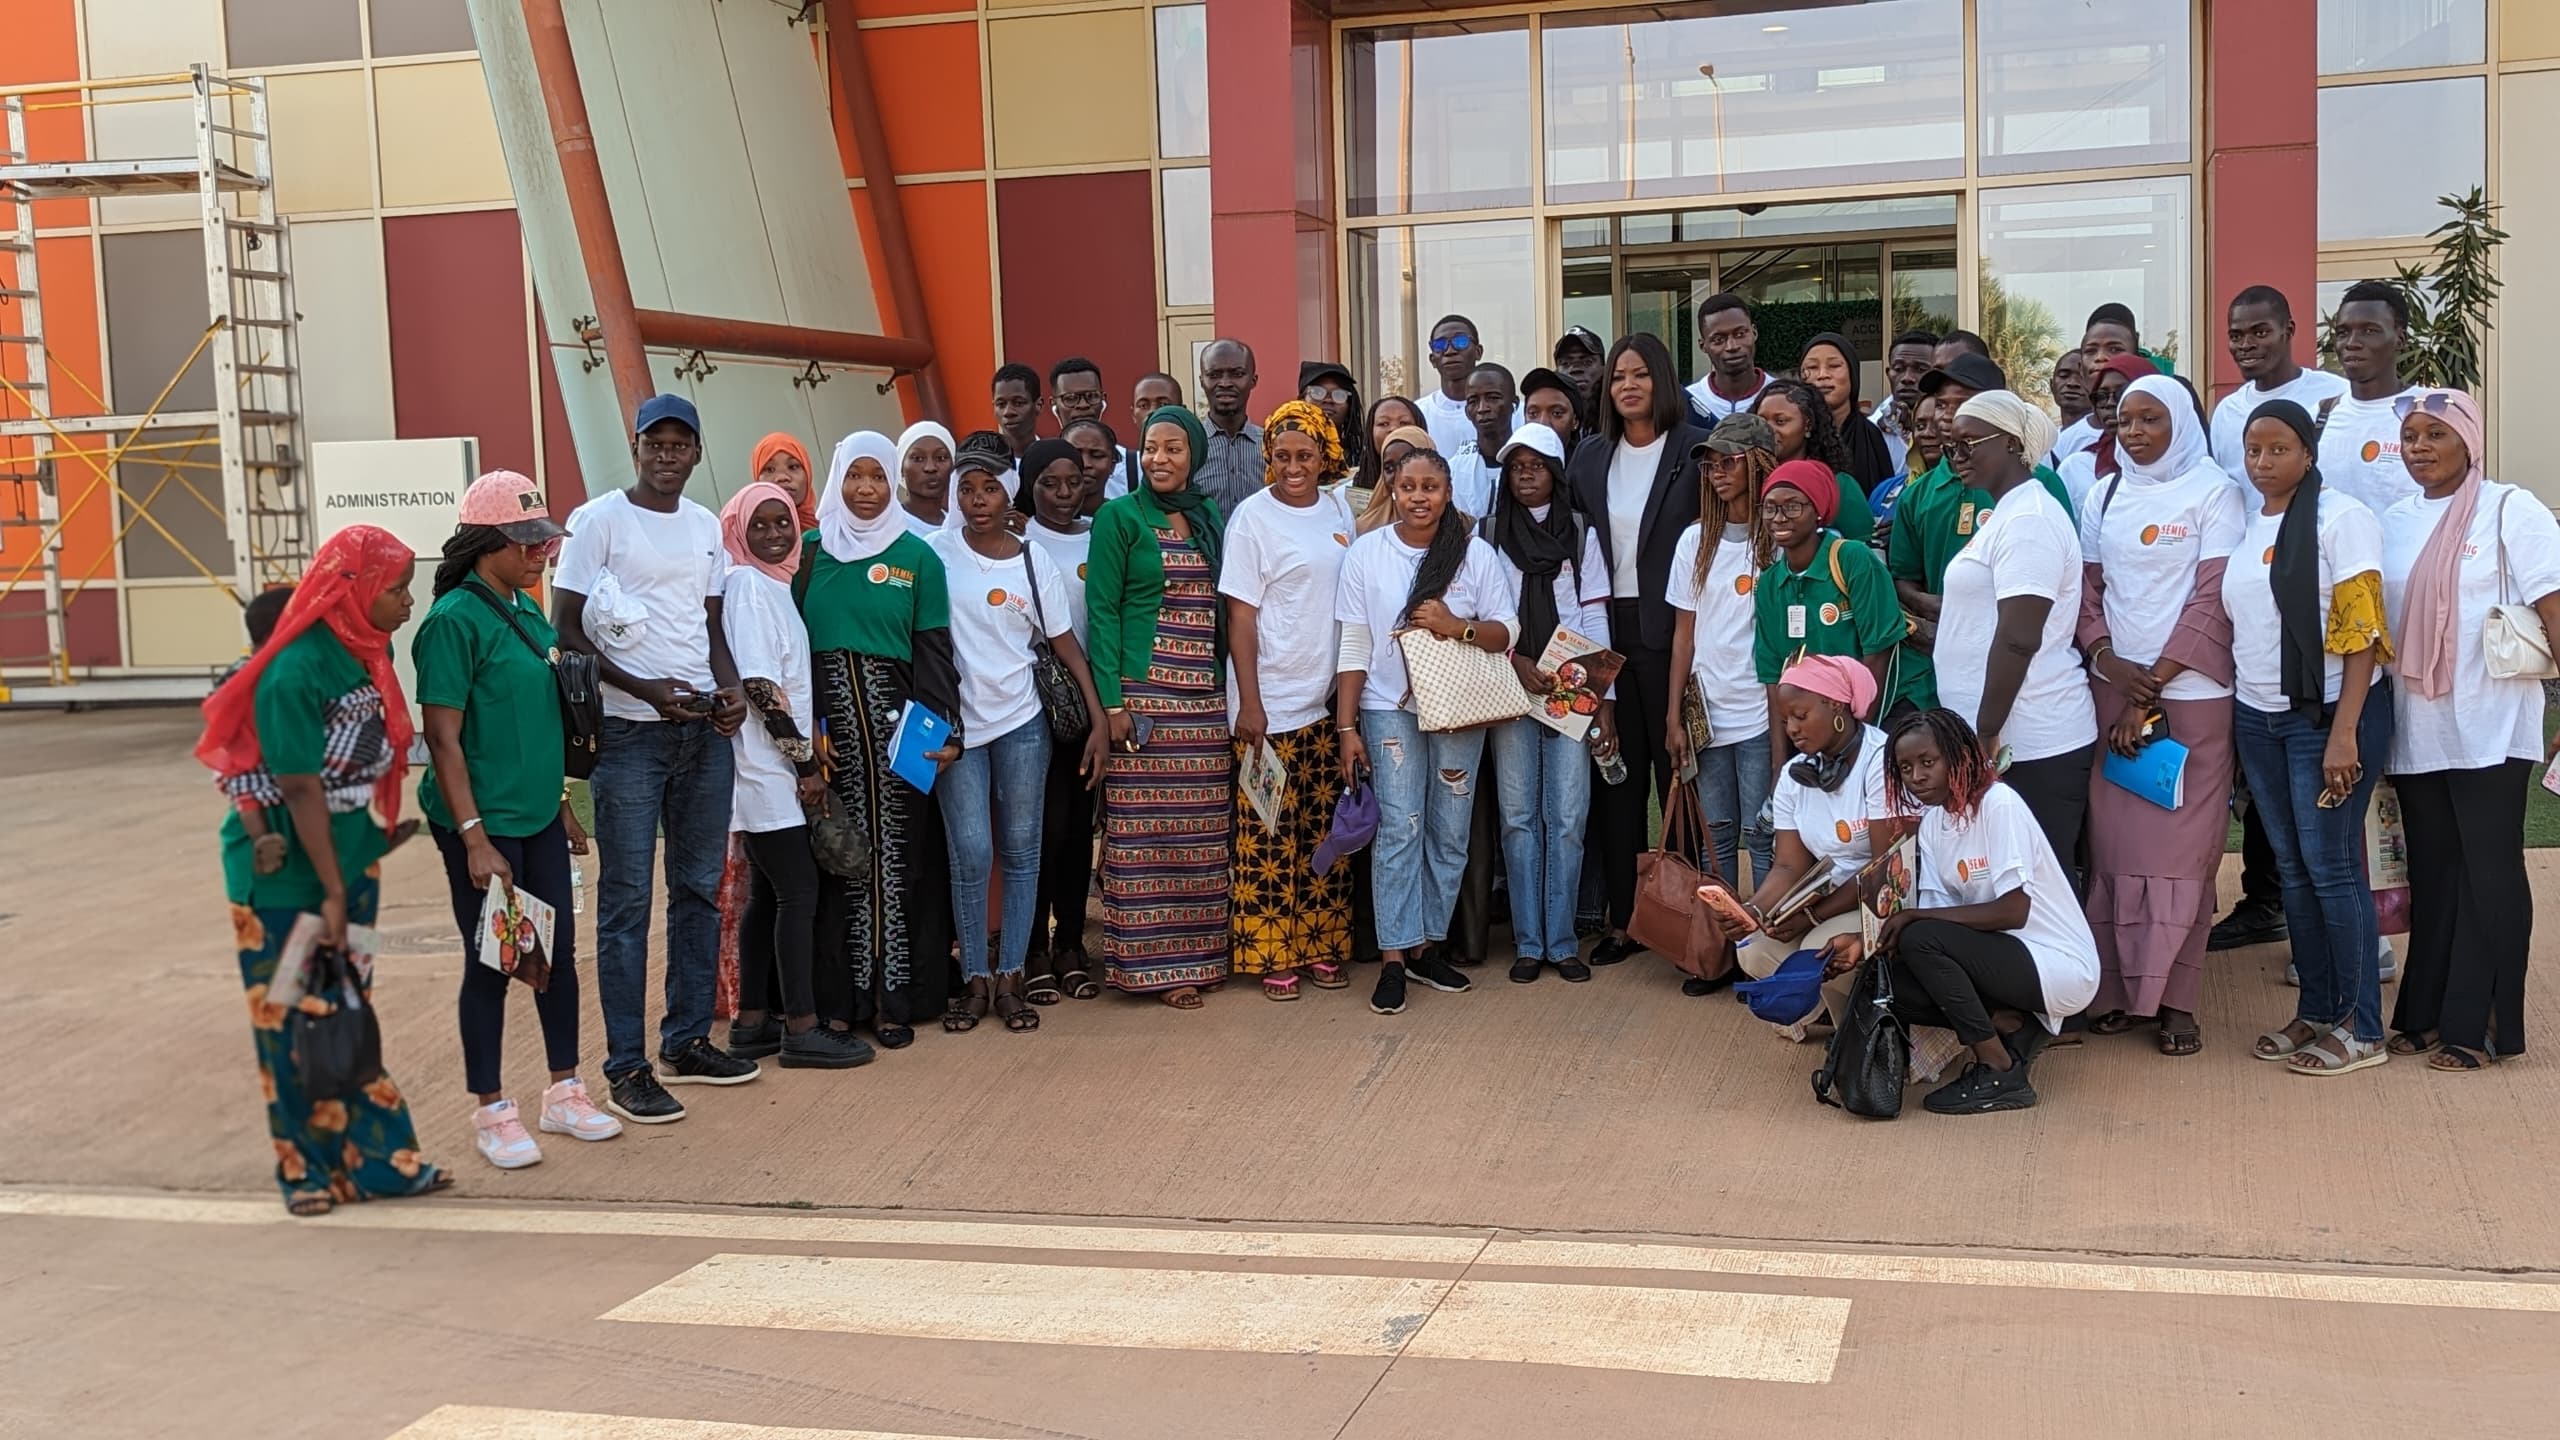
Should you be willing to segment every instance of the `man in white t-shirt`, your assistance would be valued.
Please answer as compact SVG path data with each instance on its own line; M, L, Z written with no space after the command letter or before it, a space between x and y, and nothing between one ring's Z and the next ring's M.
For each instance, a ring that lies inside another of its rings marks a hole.
M1087 357L1075 356L1058 360L1050 370L1050 405L1062 438L1070 427L1082 420L1102 421L1108 409L1107 393L1099 366ZM1128 477L1135 474L1135 452L1123 444L1116 447L1122 462L1105 481L1100 498L1107 501L1127 492ZM1026 514L1032 514L1030 477L1024 477L1018 491L1018 508Z
M2325 409L2311 407L2320 435L2318 459L2324 483L2356 497L2379 516L2419 491L2400 460L2397 399L2410 390L2399 374L2400 355L2407 338L2408 303L2397 288L2383 281L2362 281L2346 290L2333 324L2339 366L2347 381L2347 394Z
M1697 313L1697 347L1708 363L1707 373L1687 388L1693 422L1704 432L1726 416L1749 407L1772 378L1756 364L1757 329L1747 302L1733 293L1721 292L1701 301Z
M1439 454L1453 456L1477 436L1477 427L1469 412L1466 391L1467 380L1485 360L1481 331L1469 317L1451 313L1434 324L1429 341L1429 364L1438 377L1438 385L1418 397L1416 403ZM1515 407L1510 428L1520 423Z
M600 871L595 959L596 984L607 1033L608 1108L634 1124L669 1123L686 1113L660 1083L738 1084L757 1078L759 1065L723 1052L710 1041L720 927L717 895L727 854L734 762L730 739L748 715L721 619L725 556L717 518L683 492L703 453L698 412L684 397L662 393L642 403L634 423L635 484L597 496L571 514L556 581L560 645L595 656L605 684L603 734L591 780ZM644 1029L653 861L663 833L669 886L665 999L657 1072L648 1066Z
M2350 382L2338 375L2304 368L2293 356L2296 328L2287 297L2273 287L2255 284L2239 292L2229 306L2227 340L2230 355L2245 382L2213 409L2209 446L2214 459L2238 485L2248 490L2243 438L2248 417L2259 405L2274 399L2290 399L2317 418L2325 403L2347 396Z
M1472 437L1449 458L1454 505L1472 521L1480 522L1490 516L1499 477L1499 455L1517 427L1518 400L1514 379L1506 367L1488 361L1477 366L1468 377L1465 393L1468 417L1473 428Z

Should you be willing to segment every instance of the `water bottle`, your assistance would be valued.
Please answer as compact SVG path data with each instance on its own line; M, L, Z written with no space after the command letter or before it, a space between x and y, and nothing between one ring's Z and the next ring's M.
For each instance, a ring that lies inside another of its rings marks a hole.
M1625 783L1630 776L1621 752L1613 751L1606 756L1599 758L1596 762L1604 782L1613 786Z
M583 878L583 868L573 855L570 859L571 869L571 879L572 911L573 915L583 915L585 908L585 886Z

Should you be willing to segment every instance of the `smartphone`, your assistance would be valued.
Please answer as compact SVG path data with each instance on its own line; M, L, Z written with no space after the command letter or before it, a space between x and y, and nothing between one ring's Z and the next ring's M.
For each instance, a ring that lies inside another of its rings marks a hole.
M1151 716L1144 713L1131 712L1132 730L1131 744L1133 748L1143 748L1151 738L1154 725Z

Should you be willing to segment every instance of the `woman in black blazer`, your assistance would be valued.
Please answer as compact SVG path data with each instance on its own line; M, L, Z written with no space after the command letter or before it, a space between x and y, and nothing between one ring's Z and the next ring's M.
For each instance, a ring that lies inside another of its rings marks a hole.
M1588 957L1591 965L1613 964L1640 949L1625 934L1634 899L1637 857L1648 847L1649 803L1663 797L1674 775L1661 727L1673 696L1670 652L1676 617L1667 599L1669 565L1681 534L1699 518L1699 483L1693 450L1706 436L1691 423L1671 354L1656 336L1640 333L1619 338L1607 355L1596 437L1576 449L1567 476L1579 503L1604 540L1603 555L1612 575L1611 633L1628 662L1616 681L1621 745L1629 776L1623 783L1602 786L1595 798L1592 840L1606 879L1609 933Z

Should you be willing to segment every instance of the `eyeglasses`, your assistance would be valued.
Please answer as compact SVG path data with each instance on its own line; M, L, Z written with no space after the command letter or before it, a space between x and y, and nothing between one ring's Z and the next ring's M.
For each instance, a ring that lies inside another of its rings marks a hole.
M1741 465L1744 456L1738 453L1728 453L1710 450L1705 458L1705 466L1711 472L1723 472L1731 470Z
M1473 335L1463 332L1459 332L1445 337L1433 337L1429 343L1430 352L1437 356L1463 351L1472 347L1476 343Z
M1099 389L1074 391L1060 391L1053 398L1058 407L1071 410L1088 408L1098 411L1105 403L1105 393Z
M1992 443L2008 437L1983 437L1978 439L1950 438L1944 441L1942 447L1944 453L1954 462L1960 464L1969 462L1976 447L1981 444ZM2018 454L2024 456L2021 449Z
M1310 403L1326 403L1345 404L1351 399L1351 391L1340 386L1310 385L1303 392L1303 398Z
M2405 419L2415 411L2441 417L2454 413L2454 392L2449 390L2430 390L2417 395L2401 395L2394 400L2395 417Z
M531 544L525 544L520 547L529 554L538 555L546 561L556 559L562 549L564 537L554 537L548 540Z
M1815 506L1809 500L1764 500L1763 508L1771 518L1782 520L1798 520L1812 517L1815 513Z

